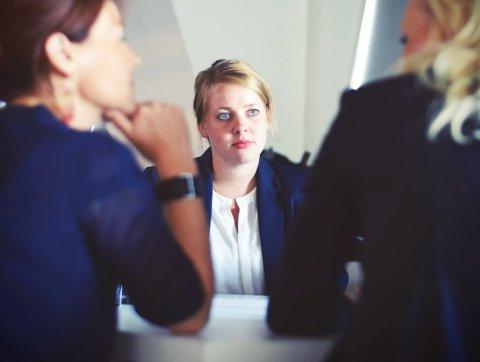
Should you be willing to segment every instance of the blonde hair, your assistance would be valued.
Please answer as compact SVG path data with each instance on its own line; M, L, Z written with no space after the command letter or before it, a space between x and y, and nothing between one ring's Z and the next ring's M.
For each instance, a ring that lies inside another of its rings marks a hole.
M429 140L434 141L442 129L449 126L452 137L458 144L464 144L476 139L480 139L480 131L475 132L471 135L463 135L462 126L469 117L480 114L480 0L416 0L422 2L432 18L434 26L433 30L442 42L428 47L423 51L404 60L402 67L404 71L417 73L422 81L428 86L441 93L444 97L444 106L435 117L428 130L427 136Z
M216 61L208 68L200 72L195 79L195 95L193 105L198 125L202 123L204 119L208 100L213 86L219 83L229 83L239 85L247 88L255 92L262 100L266 108L271 131L275 131L276 127L274 116L273 100L269 89L266 83L259 74L252 69L249 64L243 61L234 59L228 60L221 59Z

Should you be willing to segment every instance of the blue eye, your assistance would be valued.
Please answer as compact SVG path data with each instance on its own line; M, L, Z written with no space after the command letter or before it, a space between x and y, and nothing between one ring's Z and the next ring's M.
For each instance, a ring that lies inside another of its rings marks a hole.
M231 116L230 114L226 112L222 112L217 115L217 119L221 121L225 121L229 120Z
M261 112L257 109L251 109L247 111L247 114L250 116L255 116L259 114Z

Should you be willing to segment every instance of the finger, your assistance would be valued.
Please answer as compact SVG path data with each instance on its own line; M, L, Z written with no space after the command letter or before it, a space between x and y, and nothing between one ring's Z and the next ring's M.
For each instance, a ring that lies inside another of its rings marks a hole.
M137 103L137 108L135 113L139 113L137 112L142 109L146 109L154 107L156 104L156 102L152 101L144 101Z
M129 139L132 134L133 130L133 126L132 123L128 117L120 111L116 110L107 110L109 111L105 112L105 117L114 123L120 130L123 134L124 133Z

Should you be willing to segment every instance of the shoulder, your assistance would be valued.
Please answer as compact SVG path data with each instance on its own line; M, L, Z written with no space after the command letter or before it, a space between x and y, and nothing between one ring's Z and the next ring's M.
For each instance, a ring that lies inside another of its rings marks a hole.
M288 165L276 164L275 169L276 169L276 173L279 177L283 183L295 186L295 185L304 184L308 178L310 171L310 167L306 166L294 165Z
M132 157L131 153L127 147L115 139L109 134L105 132L101 132L87 133L82 132L76 134L76 141L83 144L89 148L89 154L94 153L97 159L102 160L105 158L109 159L112 157L116 158L131 159Z
M211 175L212 171L212 152L210 148L203 153L203 154L199 156L194 159L197 165L199 171L202 177L208 177Z
M121 163L135 163L131 152L127 147L116 140L110 135L107 133L102 133L78 133L72 136L72 139L68 141L74 146L77 144L81 147L86 150L86 156L92 159L91 161L96 164Z
M206 167L205 163L206 163L204 154L203 156L202 154L201 156L195 157L194 160L196 163L197 167L201 170L205 168Z
M122 184L134 178L136 179L142 173L134 158L130 150L107 133L94 133L74 132L69 138L66 143L70 149L78 148L72 152L79 154L87 169L88 175L96 182L113 182L112 187L116 184Z
M283 188L292 191L290 192L302 191L306 184L309 177L311 168L307 166L297 165L283 164L272 160L268 160L264 159L264 161L273 171L277 179Z
M342 95L341 100L341 110L345 112L350 112L353 114L360 112L373 112L377 114L384 112L390 112L397 110L404 112L416 107L422 100L429 101L434 96L434 92L426 88L418 78L418 77L412 74L404 75L387 78L369 83L355 90L350 89L345 91Z
M416 75L411 74L388 78L369 83L356 90L347 90L342 94L339 111L326 138L322 149L328 145L334 145L335 152L329 152L333 156L339 156L339 153L349 150L353 152L361 151L361 147L367 147L373 139L378 141L382 138L377 135L382 134L384 139L388 135L398 135L399 130L416 129L422 125L421 121L427 113L431 103L438 96L435 92L425 87Z
M402 92L406 89L419 86L420 82L417 76L413 74L407 74L403 75L398 75L384 78L372 81L365 84L353 91L359 94L373 94L381 92L382 93L386 91L393 91Z

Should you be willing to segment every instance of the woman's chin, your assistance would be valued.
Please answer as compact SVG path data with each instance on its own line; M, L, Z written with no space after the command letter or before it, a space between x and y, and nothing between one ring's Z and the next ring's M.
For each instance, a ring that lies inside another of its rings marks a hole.
M240 149L242 150L237 150L237 152L235 156L235 160L237 164L246 164L251 162L258 161L260 154L254 150L244 149Z
M117 109L118 109L130 117L136 112L137 108L137 103L132 99L119 106Z

